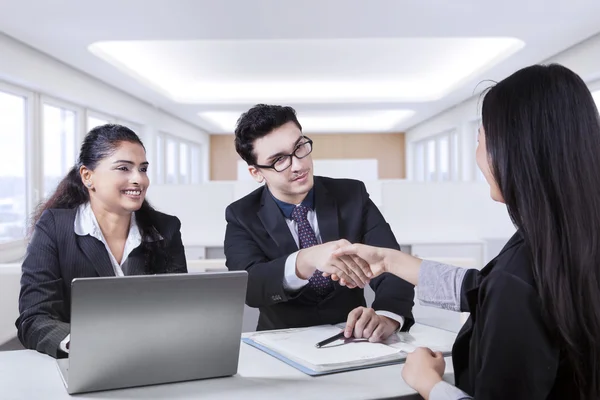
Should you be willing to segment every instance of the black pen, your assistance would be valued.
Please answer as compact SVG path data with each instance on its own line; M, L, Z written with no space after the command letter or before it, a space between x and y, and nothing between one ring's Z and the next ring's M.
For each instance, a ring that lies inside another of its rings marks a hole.
M339 339L345 338L344 331L341 332L335 335L316 344L316 347L319 348L335 341Z

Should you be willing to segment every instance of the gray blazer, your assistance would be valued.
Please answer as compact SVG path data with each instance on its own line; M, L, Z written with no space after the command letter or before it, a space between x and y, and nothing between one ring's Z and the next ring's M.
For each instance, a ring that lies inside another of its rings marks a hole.
M74 225L77 209L53 209L45 211L37 223L22 265L21 289L19 299L19 316L16 322L19 340L27 348L51 355L56 358L67 357L59 348L59 344L70 332L71 281L75 278L113 276L115 275L108 253L103 243L90 235L78 236L74 231ZM187 273L186 260L180 232L180 222L178 218L157 212L152 215L155 227L163 238L166 257L156 258L155 269L162 273ZM147 273L146 262L142 244L131 252L126 262L129 275L139 275Z

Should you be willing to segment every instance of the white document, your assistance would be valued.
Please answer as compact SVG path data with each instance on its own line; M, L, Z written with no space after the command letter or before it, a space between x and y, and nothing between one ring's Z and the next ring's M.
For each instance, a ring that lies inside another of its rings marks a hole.
M250 336L253 341L311 370L319 372L338 370L362 366L386 363L405 359L407 354L420 346L429 347L433 350L449 353L455 338L456 334L438 329L417 324L411 328L411 333L401 333L391 336L385 343L371 343L363 339L359 340L354 339L350 341L339 340L320 348L315 347L317 343L337 334L342 330L338 327L330 325L305 328L300 328L256 333Z

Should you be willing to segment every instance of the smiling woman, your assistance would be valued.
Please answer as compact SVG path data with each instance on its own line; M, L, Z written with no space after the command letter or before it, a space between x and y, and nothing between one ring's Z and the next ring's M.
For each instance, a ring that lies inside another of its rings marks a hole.
M145 148L137 135L126 126L107 124L92 129L83 141L78 161L59 185L49 200L41 205L34 218L33 232L22 267L21 291L19 301L20 315L16 323L20 340L24 346L57 357L67 355L69 342L70 302L71 281L75 278L187 272L184 249L181 241L180 220L154 210L144 198L150 182L147 175L148 163Z

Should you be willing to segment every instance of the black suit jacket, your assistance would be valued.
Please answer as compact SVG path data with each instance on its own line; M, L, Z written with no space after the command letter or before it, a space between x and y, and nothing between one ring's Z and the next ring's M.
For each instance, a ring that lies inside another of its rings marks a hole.
M322 300L311 290L288 291L283 287L286 257L299 250L280 209L266 188L262 187L227 207L226 212L227 224L224 247L227 265L230 270L246 270L249 277L246 304L261 309L257 330L265 330L345 322L350 311L357 307L366 305L362 288L349 289L334 282L334 291ZM323 244L344 238L353 243L360 243L387 248L400 249L398 244L388 224L370 198L363 183L355 180L314 177L315 210ZM403 330L407 330L414 322L412 315L414 288L411 284L393 275L385 273L370 282L376 296L372 308L392 312L405 318Z
M19 299L19 316L16 322L19 340L26 347L58 358L66 356L59 348L60 343L70 332L71 281L75 278L111 276L115 275L108 253L103 243L90 235L78 236L74 231L74 223L77 209L52 209L44 212L36 225L22 266L21 289ZM165 249L170 256L169 265L164 266L166 271L176 273L187 273L186 260L180 232L180 221L175 217L155 212L155 226L165 242ZM131 252L127 261L130 274L146 274L144 254L140 245Z
M518 231L496 258L480 271L469 269L461 287L461 311L470 312L470 317L459 333L453 348L453 360L456 385L477 400L498 399L525 399L529 400L544 399L577 399L577 392L573 377L557 342L552 336L544 320L539 296L535 284L530 253L521 235Z

